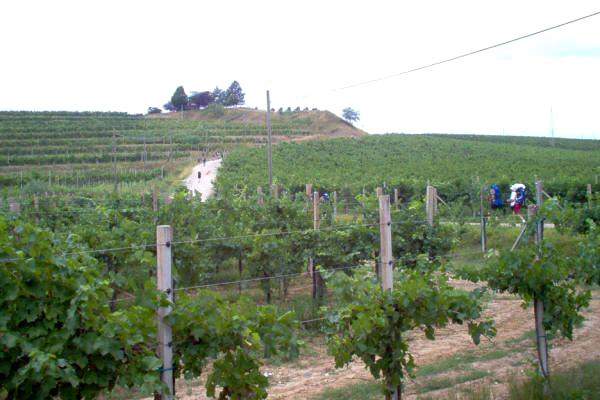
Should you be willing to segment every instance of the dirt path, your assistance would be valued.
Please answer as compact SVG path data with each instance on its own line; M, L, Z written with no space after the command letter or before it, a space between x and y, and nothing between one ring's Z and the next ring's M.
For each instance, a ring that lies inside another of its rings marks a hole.
M514 296L498 295L489 303L487 314L495 318L498 334L492 342L484 340L479 348L473 344L465 326L453 325L437 330L435 341L427 340L421 332L411 332L410 337L410 348L419 366L435 363L453 356L470 353L482 356L480 360L464 364L459 368L429 377L421 377L407 383L404 399L429 398L445 398L454 391L480 385L493 392L494 399L505 399L510 380L524 378L535 355L535 346L530 335L534 328L532 308L522 309L521 300ZM308 339L307 344L299 360L284 365L266 365L262 371L270 379L269 399L314 399L327 388L336 388L374 380L362 362L356 361L346 368L335 370L333 359L327 353L322 338ZM600 302L596 293L590 307L585 313L586 323L575 331L573 341L554 339L550 355L551 368L568 367L587 360L600 358ZM179 381L177 391L179 400L206 399L203 379L196 381ZM449 388L423 392L424 388L431 379L457 379L475 370L485 373L484 377L453 385ZM473 283L455 280L455 285L464 288L473 288ZM491 359L484 356L499 351L507 353Z
M213 192L213 183L216 177L218 169L221 165L223 159L218 159L214 160L206 161L206 163L201 163L195 166L190 176L183 181L188 189L196 196L198 192L203 200L207 199ZM198 172L202 173L200 179L198 177Z

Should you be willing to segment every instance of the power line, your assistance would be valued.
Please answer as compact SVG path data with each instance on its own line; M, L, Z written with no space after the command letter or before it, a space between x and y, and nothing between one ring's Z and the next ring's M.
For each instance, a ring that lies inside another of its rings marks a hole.
M546 32L595 16L600 14L600 11L576 19L519 37L503 42L447 59L430 64L415 68L390 75L361 82L321 92L284 99L277 102L280 103L292 100L316 96L332 92L340 91L385 80L393 78L410 73L418 71L466 57L508 44Z

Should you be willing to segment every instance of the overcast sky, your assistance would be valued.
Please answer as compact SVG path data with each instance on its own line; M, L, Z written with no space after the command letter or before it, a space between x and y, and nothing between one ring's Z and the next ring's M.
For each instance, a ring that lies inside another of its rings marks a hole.
M333 89L390 75L466 53L600 11L599 1L365 1L175 1L35 1L19 0L0 3L0 36L2 40L0 68L0 110L107 110L143 113L150 106L163 106L180 84L189 92L224 88L237 79L246 94L246 105L265 109L265 91L270 89L273 108L298 106L331 110L339 115L345 106L361 112L360 126L370 133L402 132L411 133L431 132L487 134L550 135L552 107L555 136L600 139L600 15L508 45L417 72L345 90Z

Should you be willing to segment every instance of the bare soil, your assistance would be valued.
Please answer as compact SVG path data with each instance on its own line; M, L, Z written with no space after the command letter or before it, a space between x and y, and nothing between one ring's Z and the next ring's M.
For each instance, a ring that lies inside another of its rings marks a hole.
M486 313L496 321L498 335L491 341L484 339L479 347L473 344L465 326L453 325L436 330L436 341L430 341L420 332L411 332L409 339L411 351L418 366L425 366L464 353L487 354L492 349L506 355L487 361L477 361L453 370L427 377L421 377L409 382L404 393L404 398L415 399L420 397L435 398L445 398L472 387L482 387L492 392L494 400L506 398L510 381L524 379L527 371L535 360L535 345L529 334L534 328L532 307L523 309L521 300L514 296L499 294L490 301ZM325 390L374 380L361 361L357 360L345 368L335 370L333 358L328 355L322 337L309 338L299 360L281 365L265 364L263 372L270 380L269 399L314 399ZM600 300L596 292L589 309L585 311L586 322L575 331L573 341L559 339L553 340L550 356L551 368L566 368L587 360L600 359ZM204 379L193 381L179 381L177 387L177 398L186 400L197 399L208 399L204 392ZM457 379L474 370L485 372L484 377L435 391L425 391L428 381L435 379ZM463 281L452 281L455 286L472 290L476 285Z

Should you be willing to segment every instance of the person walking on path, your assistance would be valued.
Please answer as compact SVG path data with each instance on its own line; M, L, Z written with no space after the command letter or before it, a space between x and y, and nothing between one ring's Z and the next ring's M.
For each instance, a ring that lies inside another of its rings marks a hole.
M510 206L513 210L514 222L516 225L516 218L518 214L523 223L525 223L524 218L520 214L521 209L525 205L526 193L526 186L520 183L517 183L511 186L511 195L509 200Z

